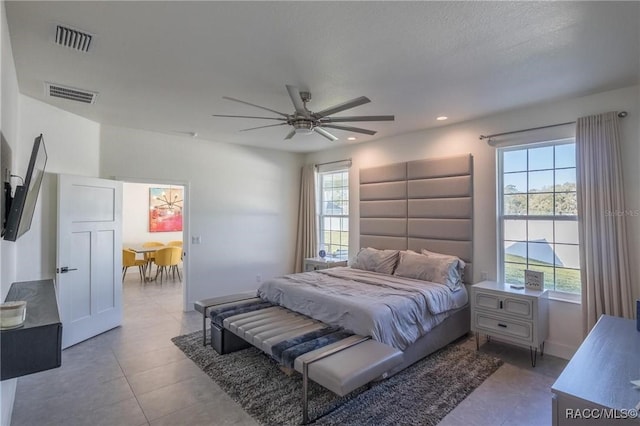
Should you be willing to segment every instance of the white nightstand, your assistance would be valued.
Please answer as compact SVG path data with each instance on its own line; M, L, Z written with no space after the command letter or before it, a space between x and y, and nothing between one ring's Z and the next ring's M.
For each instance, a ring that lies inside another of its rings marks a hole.
M312 258L305 258L304 263L304 271L307 272L316 270L325 269L341 266L347 266L347 261L334 258L326 257L324 259L319 257Z
M471 286L471 327L475 334L477 350L479 347L479 334L485 334L513 344L529 347L532 364L535 368L537 352L539 348L542 356L544 352L544 343L548 334L548 290L514 289L509 285L490 281L485 281Z

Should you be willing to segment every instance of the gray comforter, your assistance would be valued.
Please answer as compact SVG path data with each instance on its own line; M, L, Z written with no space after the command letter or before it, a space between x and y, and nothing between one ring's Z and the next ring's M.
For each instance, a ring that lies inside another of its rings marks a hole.
M287 275L264 282L258 290L259 297L328 324L342 327L359 335L368 336L399 349L403 350L444 320L454 310L467 304L467 294L464 286L455 293L444 285L344 267L318 271Z

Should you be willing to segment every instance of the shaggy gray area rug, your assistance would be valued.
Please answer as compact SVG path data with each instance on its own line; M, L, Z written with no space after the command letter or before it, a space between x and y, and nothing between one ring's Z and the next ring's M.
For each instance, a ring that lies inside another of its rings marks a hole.
M310 381L309 405L311 418L321 417L316 421L315 425L435 425L498 368L503 363L500 359L462 347L454 343L438 351L390 378L376 383L369 389L361 388L344 397L340 397ZM203 348L201 331L173 338L174 344L179 348L252 416L263 425L296 425L301 423L302 399L302 382L300 374L285 375L268 356L253 347L225 355L219 355L209 346Z

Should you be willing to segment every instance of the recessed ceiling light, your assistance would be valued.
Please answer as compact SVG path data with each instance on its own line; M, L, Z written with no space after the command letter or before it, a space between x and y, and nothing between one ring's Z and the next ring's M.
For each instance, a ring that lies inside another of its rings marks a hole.
M441 121L447 120L449 118L446 116L438 116L436 119L436 120Z
M357 137L351 136L352 137L348 137L347 140L352 141L357 140Z

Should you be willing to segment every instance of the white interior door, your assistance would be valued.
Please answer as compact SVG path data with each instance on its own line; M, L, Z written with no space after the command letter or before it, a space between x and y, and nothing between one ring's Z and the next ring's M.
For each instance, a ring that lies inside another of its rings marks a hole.
M66 348L120 325L122 318L122 283L121 279L122 251L122 182L94 178L66 175L58 175L58 199L57 282L59 305L63 325L62 346Z

